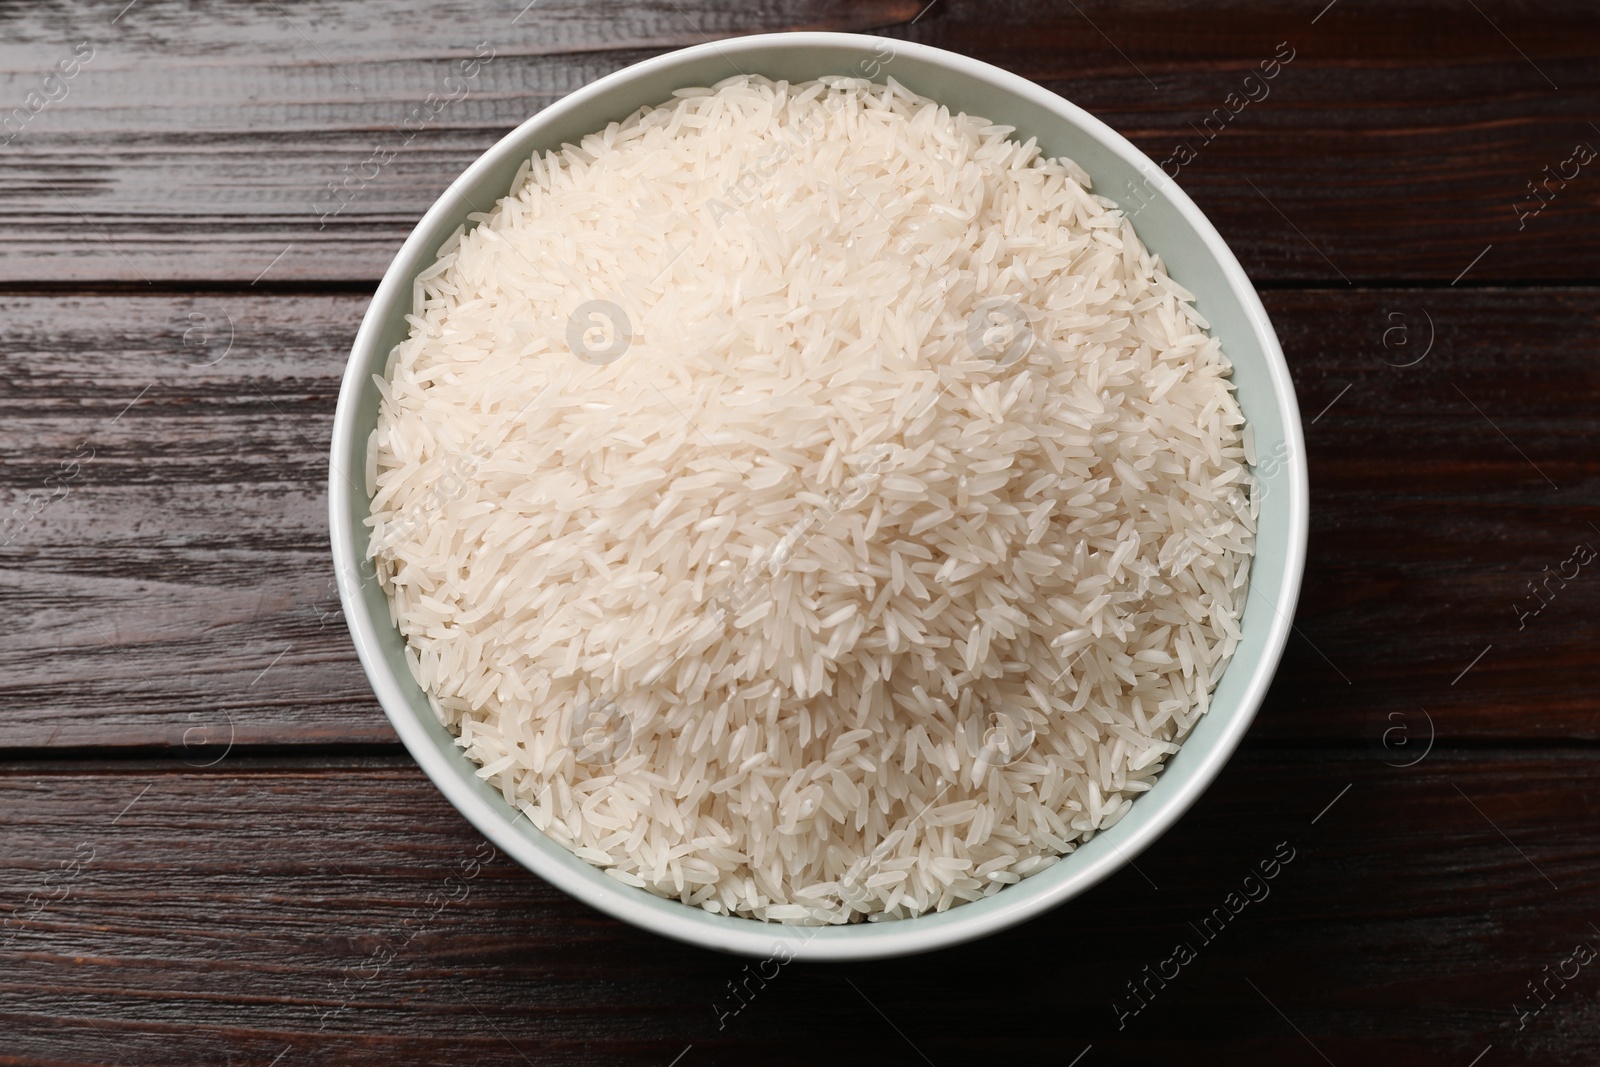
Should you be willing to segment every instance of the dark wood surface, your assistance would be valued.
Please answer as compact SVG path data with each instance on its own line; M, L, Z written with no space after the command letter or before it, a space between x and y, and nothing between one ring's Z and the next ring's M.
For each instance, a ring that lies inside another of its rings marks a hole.
M656 0L422 4L117 1L0 6L0 115L23 102L53 64L89 41L95 56L0 152L0 482L13 521L0 534L6 704L0 731L0 1064L673 1064L957 1062L1335 1064L1590 1064L1600 1058L1600 960L1532 994L1584 942L1600 950L1600 581L1586 567L1537 613L1528 587L1600 535L1600 161L1589 164L1532 217L1529 187L1600 135L1600 13L1581 3L1039 3ZM1043 919L977 944L903 962L787 967L735 1015L725 1014L745 962L665 942L589 911L482 844L398 747L357 666L329 580L323 480L338 374L375 282L416 218L477 154L523 118L598 75L706 37L798 28L875 29L995 62L1065 94L1162 159L1284 40L1296 58L1178 175L1256 279L1287 353L1305 417L1313 491L1311 559L1291 647L1246 744L1195 810L1130 869ZM482 41L496 49L477 84L320 230L317 192L435 89L447 65ZM1296 858L1210 943L1192 930L1283 843ZM1199 951L1139 1012L1128 991L1182 939Z

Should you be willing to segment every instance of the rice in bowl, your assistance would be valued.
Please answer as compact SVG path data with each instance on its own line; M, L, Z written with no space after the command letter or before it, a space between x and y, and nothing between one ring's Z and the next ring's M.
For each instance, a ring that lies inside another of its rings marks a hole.
M419 277L411 337L392 352L369 458L373 554L416 679L481 772L544 833L621 881L716 912L807 924L908 917L989 895L1045 867L1127 813L1199 716L1239 637L1254 526L1242 425L1223 353L1180 288L1078 167L1010 139L1011 129L948 111L899 87L839 78L797 85L742 76L692 91L530 163L510 194Z

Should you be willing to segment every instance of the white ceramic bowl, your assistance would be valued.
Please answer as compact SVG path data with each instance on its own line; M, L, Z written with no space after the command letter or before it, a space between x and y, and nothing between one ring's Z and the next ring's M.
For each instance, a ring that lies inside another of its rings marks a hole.
M1235 750L1262 700L1287 638L1302 574L1308 521L1307 477L1297 403L1280 347L1253 286L1219 235L1187 196L1126 139L1064 99L1018 76L944 50L883 38L831 32L758 35L697 46L660 56L600 79L537 114L496 144L464 172L428 211L391 264L360 327L341 388L330 456L330 523L339 592L357 651L378 697L402 741L443 794L496 846L551 883L607 914L683 942L746 955L838 960L886 957L956 944L1011 926L1061 904L1112 874L1153 842L1193 804ZM1091 174L1095 190L1125 203L1142 238L1190 292L1234 365L1238 399L1254 434L1263 499L1241 643L1215 692L1211 707L1155 784L1120 822L1053 866L986 899L910 920L821 928L801 928L713 914L618 883L544 836L473 773L477 770L438 722L404 663L402 637L389 621L386 599L365 556L369 502L363 487L368 436L376 421L379 396L371 375L383 372L390 349L406 337L414 279L471 211L487 209L507 193L522 160L628 116L640 106L665 102L676 88L711 84L737 72L801 81L832 74L895 79L908 88L957 109L1016 127L1018 139L1036 136L1047 155L1068 155Z

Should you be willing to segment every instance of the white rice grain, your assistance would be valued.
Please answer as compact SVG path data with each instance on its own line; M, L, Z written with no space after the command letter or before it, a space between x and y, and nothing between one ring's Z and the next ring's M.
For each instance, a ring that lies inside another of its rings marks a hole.
M839 78L799 86L741 77L694 90L529 163L516 189L419 276L410 338L393 351L370 455L372 550L416 679L468 754L535 826L618 880L713 912L808 924L908 917L985 897L1040 870L1125 815L1190 729L1238 640L1255 521L1242 420L1223 353L1177 284L1079 168L1009 139L1010 129L947 110L900 87Z

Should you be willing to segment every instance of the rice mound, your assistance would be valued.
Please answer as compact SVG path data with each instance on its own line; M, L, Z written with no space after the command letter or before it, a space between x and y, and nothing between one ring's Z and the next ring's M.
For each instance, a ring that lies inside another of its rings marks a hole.
M1227 359L1180 287L1078 166L899 87L837 77L799 85L740 76L692 91L528 163L508 196L451 241L417 281L411 337L392 351L368 462L372 552L417 683L486 777L544 833L622 882L714 912L809 924L910 917L987 896L1045 868L1124 816L1195 723L1238 639L1254 532L1253 486Z

